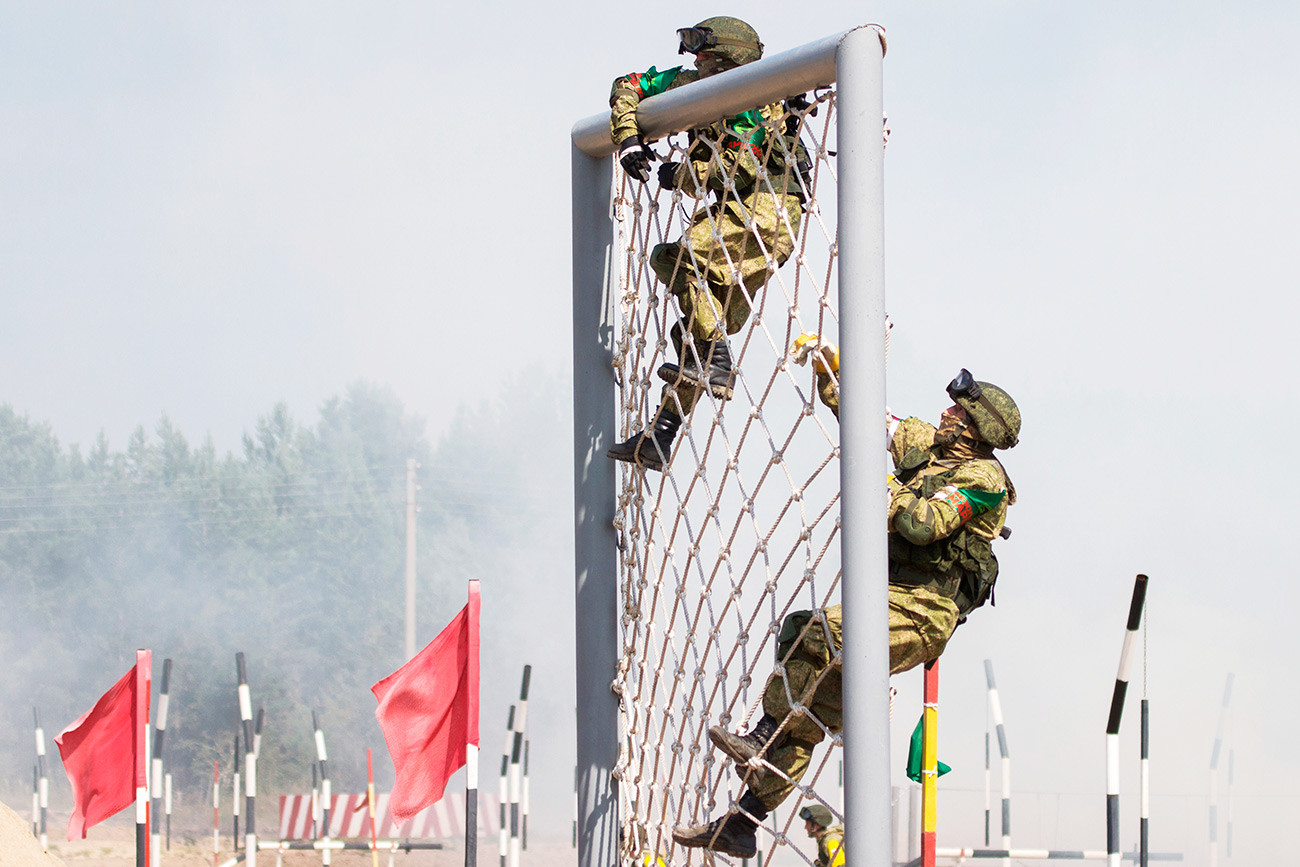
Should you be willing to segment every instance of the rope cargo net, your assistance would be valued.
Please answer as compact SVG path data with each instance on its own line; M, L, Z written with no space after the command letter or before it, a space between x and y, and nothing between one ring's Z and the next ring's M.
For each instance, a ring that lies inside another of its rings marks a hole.
M638 181L616 169L613 194L618 280L613 364L618 385L618 440L652 429L661 400L684 419L661 473L620 462L615 527L619 546L620 664L613 687L620 699L620 754L615 771L623 820L621 853L626 861L674 864L740 860L673 844L671 829L720 817L745 792L744 773L708 742L710 724L746 732L762 714L762 696L769 674L784 675L776 656L777 635L787 613L834 604L839 598L839 429L834 414L820 402L814 366L797 362L791 345L804 333L837 343L835 188L835 93L830 88L809 94L805 105L784 106L798 125L765 120L759 181L738 193L734 161L716 139L679 134L654 145L661 159L680 162L704 158L724 176L720 189L709 192L688 178L685 192ZM655 245L678 241L693 224L713 232L708 254L688 250L678 265L697 286L720 265L752 311L729 337L736 373L731 400L718 399L707 389L671 391L657 372L664 363L680 363L694 350L687 339L678 358L671 332L690 333L691 322L650 263ZM817 847L806 838L798 810L811 803L824 803L841 823L840 736L819 722L826 736L792 795L759 827L759 857L771 858L779 847L812 863ZM783 245L757 223L758 197L780 202L784 190L801 191L801 213L777 212L788 257L782 264L772 250ZM726 246L720 213L729 206L745 223L745 247L738 257ZM741 258L757 255L766 268L759 277L741 281ZM794 153L797 139L807 155ZM815 617L806 628L823 628Z

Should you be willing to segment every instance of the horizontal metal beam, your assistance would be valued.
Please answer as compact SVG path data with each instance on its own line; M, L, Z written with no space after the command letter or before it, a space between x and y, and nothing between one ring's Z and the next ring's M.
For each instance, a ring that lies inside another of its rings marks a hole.
M760 60L645 100L640 103L637 114L638 126L644 139L650 141L714 122L719 119L835 83L836 77L836 51L841 41L850 33L861 28L852 29ZM599 158L611 154L614 149L610 136L609 112L605 112L577 121L572 130L572 138L576 147L589 156ZM876 28L884 47L884 30L877 25L862 25Z

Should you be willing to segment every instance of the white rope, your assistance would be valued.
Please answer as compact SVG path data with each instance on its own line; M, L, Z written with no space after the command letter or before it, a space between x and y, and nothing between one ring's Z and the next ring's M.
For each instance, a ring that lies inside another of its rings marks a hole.
M781 624L791 611L820 608L838 601L839 557L838 423L819 401L813 369L790 364L790 346L801 333L815 333L833 341L838 331L835 215L834 92L827 90L803 113L803 140L813 161L810 190L796 231L793 213L779 211L775 240L794 247L788 261L780 266L753 209L766 203L738 198L735 168L721 177L728 207L744 224L747 250L767 265L766 281L751 290L739 283L740 264L725 247L714 193L699 196L640 183L616 171L613 216L617 234L619 323L612 362L618 384L621 439L652 426L660 399L659 365L690 359L706 368L687 338L681 359L673 358L669 333L680 318L679 306L649 266L653 246L679 240L694 219L714 237L712 255L752 308L747 322L730 340L736 375L733 399L722 402L703 389L684 421L662 474L620 464L615 530L618 534L622 656L615 684L622 716L617 774L624 818L623 854L637 859L646 848L677 864L701 856L671 847L672 827L712 819L745 791L727 759L710 746L708 726L749 727L759 716ZM770 818L760 842L774 848L789 843L811 864L797 809L813 800L836 810L827 795L839 791L835 776L822 777L842 739L825 721L814 720L825 738L793 793ZM755 194L780 202L779 191L800 187L794 154L780 128L767 124L766 143L782 153L785 175L759 174ZM682 266L693 280L703 273L702 255L683 242ZM688 161L687 144L669 139L667 160ZM726 165L727 156L717 142L706 142L713 165ZM786 695L797 709L800 705L787 682Z

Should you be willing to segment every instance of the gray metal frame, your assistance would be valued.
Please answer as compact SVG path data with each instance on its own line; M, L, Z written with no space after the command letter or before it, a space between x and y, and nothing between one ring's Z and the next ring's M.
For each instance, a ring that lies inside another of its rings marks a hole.
M838 82L838 231L841 361L841 494L844 642L845 789L845 816L855 862L873 867L891 864L888 687L888 610L884 480L886 474L883 229L883 31L864 25L641 102L637 121L647 141L710 123L718 118ZM610 688L618 658L617 542L614 532L616 471L603 452L614 443L616 392L612 364L617 286L611 218L612 145L607 111L577 122L572 129L572 167L575 555L577 669L578 867L609 867L617 862L619 820L612 772L618 755L618 701Z

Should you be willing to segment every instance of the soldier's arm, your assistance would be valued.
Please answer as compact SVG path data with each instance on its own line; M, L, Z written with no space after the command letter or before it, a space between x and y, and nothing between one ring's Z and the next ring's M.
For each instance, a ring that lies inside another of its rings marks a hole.
M695 80L698 76L691 71L677 67L660 72L653 67L643 73L631 73L615 79L611 88L610 104L611 110L611 139L616 148L631 136L639 134L636 117L637 109L641 100Z
M997 508L1005 496L1005 491L991 491L947 485L928 498L922 498L908 488L897 489L893 492L889 509L890 529L913 544L924 545L949 536L971 520Z

